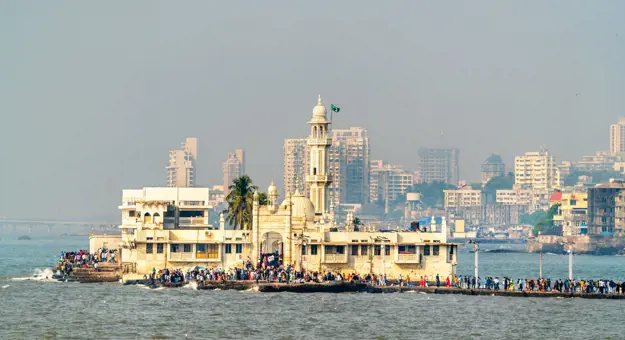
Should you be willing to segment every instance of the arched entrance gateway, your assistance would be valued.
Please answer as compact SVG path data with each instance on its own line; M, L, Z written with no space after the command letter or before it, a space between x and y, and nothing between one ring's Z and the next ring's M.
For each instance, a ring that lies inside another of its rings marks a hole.
M280 265L284 251L283 237L280 233L276 232L267 232L261 235L260 259L263 263L267 262L266 264L276 267Z

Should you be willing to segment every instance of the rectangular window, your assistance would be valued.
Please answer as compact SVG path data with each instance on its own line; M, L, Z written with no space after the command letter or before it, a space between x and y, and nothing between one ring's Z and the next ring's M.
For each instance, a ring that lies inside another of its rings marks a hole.
M404 246L399 246L398 249L399 254L416 254L416 246L412 245L406 245Z
M301 253L302 255L306 255L307 253L307 247L304 245L302 245L301 249Z
M317 255L318 249L317 250L318 246L316 245L312 245L310 246L311 248L311 255Z
M182 250L186 253L192 252L191 251L191 244L184 244L183 247L184 250Z
M182 248L180 244L171 244L170 247L170 252L173 253L182 252Z
M242 244L236 244L235 247L235 253L237 254L241 254L242 252Z
M432 248L433 257L434 256L438 256L439 254L439 247L441 246L437 245L434 245Z
M163 254L164 250L164 244L162 243L158 243L157 246L157 254Z
M335 249L335 254L344 254L345 252L344 246L336 246Z
M425 245L424 248L424 256L429 256L430 254L430 247L429 245Z
M361 245L361 256L365 256L368 255L368 246L366 245Z
M232 253L232 245L230 244L225 244L225 253L228 254Z
M356 245L352 245L351 248L351 255L354 256L358 256L358 246Z
M379 245L375 245L374 248L374 256L380 256L381 254L381 246Z
M135 217L136 215L136 211L134 210L130 210L129 213L129 217Z
M153 254L153 244L149 243L150 244L146 244L146 254Z
M387 246L383 247L385 248L385 256L390 256L390 254L391 246Z

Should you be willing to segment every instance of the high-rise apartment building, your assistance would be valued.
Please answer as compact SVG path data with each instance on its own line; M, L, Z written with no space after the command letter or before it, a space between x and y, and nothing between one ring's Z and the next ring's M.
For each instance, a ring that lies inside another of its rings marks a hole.
M392 164L384 164L384 162L380 160L374 160L370 162L370 202L392 202L396 200L401 196L405 195L410 187L413 185L413 173L405 170L401 166Z
M197 138L187 137L181 149L177 150L171 150L169 153L169 166L166 167L167 173L167 187L193 187L195 184L195 166L197 159Z
M332 130L332 145L329 150L329 169L330 173L333 177L333 181L330 187L330 199L335 205L342 204L361 204L369 202L370 189L369 186L369 159L370 155L368 134L367 130L359 127L350 127L349 129L337 130Z
M459 180L459 150L454 148L450 149L420 148L418 152L419 159L418 162L418 170L421 183L443 182L455 185L457 185Z
M284 180L284 197L286 197L288 193L294 193L298 189L303 195L308 196L308 187L306 184L305 177L308 172L308 166L310 159L308 148L307 139L303 138L298 139L285 139L283 148L284 154L284 168L283 172Z
M232 183L234 179L239 177L245 174L245 151L242 149L237 149L233 152L228 154L227 159L223 163L223 171L224 191L224 195L227 196L229 192L228 188Z
M519 186L532 188L535 192L548 193L554 190L561 188L561 180L558 167L554 156L549 153L547 149L543 148L537 152L527 152L522 156L515 157L515 184Z
M482 181L482 186L486 185L491 178L496 177L500 177L505 176L505 165L500 155L494 154L488 157L481 167Z
M616 156L625 156L625 118L619 118L618 123L610 125L610 151L611 155Z

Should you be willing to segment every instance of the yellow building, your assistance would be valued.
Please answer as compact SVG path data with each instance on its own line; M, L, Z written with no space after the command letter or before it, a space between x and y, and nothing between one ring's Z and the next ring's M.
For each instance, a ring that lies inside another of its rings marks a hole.
M587 229L588 216L587 214L588 206L587 197L587 192L573 192L571 193L562 193L559 210L554 216L554 223L558 225L562 226L562 230L563 236L574 236L586 233Z
M296 190L279 203L277 187L272 182L267 191L267 205L260 205L258 192L254 194L252 229L248 230L226 230L223 214L218 228L208 224L208 188L147 188L136 190L124 190L122 206L122 264L125 273L145 274L156 268L186 268L197 265L226 269L243 266L248 260L255 264L265 256L277 256L284 265L290 264L298 269L318 272L334 271L365 274L370 273L385 274L390 278L397 278L400 274L414 278L422 276L434 277L438 274L443 278L454 275L457 261L457 244L447 242L447 224L429 226L428 232L389 232L355 231L349 219L345 225L340 225L335 221L333 209L328 207L328 188L333 179L328 173L328 160L327 151L331 144L326 110L320 99L313 110L308 140L310 164L306 178L310 199Z

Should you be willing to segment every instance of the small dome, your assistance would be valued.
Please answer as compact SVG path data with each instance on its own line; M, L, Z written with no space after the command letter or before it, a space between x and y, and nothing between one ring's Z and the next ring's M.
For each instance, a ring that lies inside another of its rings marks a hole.
M325 107L322 102L321 96L319 95L317 104L313 109L313 119L321 119L325 120L327 116L327 111Z
M290 200L292 207L292 215L295 217L300 217L300 218L305 216L307 221L314 221L315 213L315 209L313 204L308 198L301 194L296 190L295 194L293 194ZM289 196L282 202L281 206L286 207L289 203Z
M274 181L272 181L268 189L268 195L276 195L278 194L278 190L276 185L275 185Z

